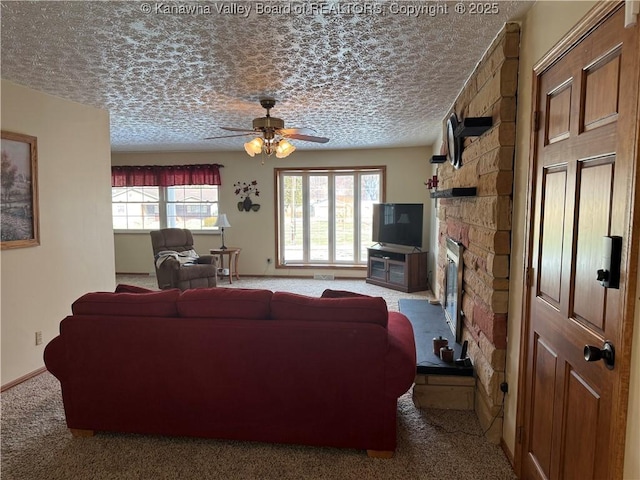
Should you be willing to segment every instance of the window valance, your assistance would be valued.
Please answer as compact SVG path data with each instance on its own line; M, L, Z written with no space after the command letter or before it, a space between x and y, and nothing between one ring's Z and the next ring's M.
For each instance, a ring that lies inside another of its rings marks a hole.
M203 185L221 185L220 169L224 165L216 164L200 164L198 165L187 165L165 166L151 165L153 166L112 166L112 187L149 186Z

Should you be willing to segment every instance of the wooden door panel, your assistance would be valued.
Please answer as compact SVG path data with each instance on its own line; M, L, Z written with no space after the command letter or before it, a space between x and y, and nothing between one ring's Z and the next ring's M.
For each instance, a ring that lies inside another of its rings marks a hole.
M538 295L557 307L559 306L561 297L561 286L560 282L562 268L563 246L563 228L565 217L565 197L567 174L565 166L545 169L543 179L543 203L541 211L541 254L539 258L538 272L539 276L539 286Z
M551 91L547 93L547 115L545 124L546 130L546 144L551 144L568 138L570 134L570 119L572 91L572 83L570 79L561 85L556 87Z
M602 346L604 337L591 329L587 328L579 321L572 318L560 319L557 309L542 298L538 298L533 305L532 315L536 315L532 327L537 340L543 342L550 351L563 353L558 357L560 362L572 365L574 369L580 373L587 383L597 385L610 374L603 362L588 364L584 359L583 346L588 345ZM558 374L563 373L561 368ZM562 386L558 387L562 390Z
M592 479L595 468L596 451L598 430L598 421L600 410L600 397L592 387L574 370L570 368L567 376L566 395L566 414L564 420L564 448L562 461L563 467L563 479Z
M613 186L613 176L614 157L580 162L578 170L578 185L579 193L577 230L576 235L576 249L575 272L572 289L574 293L574 316L603 334L604 329L604 306L605 290L596 279L596 271L602 267L602 237L609 234L611 206L611 194Z
M533 358L535 377L532 394L533 399L532 418L532 427L530 431L530 440L529 461L533 462L531 466L538 472L540 478L549 478L551 466L552 445L549 440L552 436L554 421L554 397L556 370L558 366L558 359L556 354L539 336L533 347Z
M583 104L583 110L581 126L581 131L587 131L615 121L617 120L619 100L619 92L620 58L621 48L616 48L611 52L607 53L604 57L595 61L593 65L583 69L583 90L582 94Z

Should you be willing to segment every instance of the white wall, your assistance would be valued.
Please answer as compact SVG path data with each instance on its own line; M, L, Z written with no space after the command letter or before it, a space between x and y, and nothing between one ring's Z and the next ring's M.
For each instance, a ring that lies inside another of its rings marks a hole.
M442 298L442 292L440 292L436 281L436 270L439 245L439 221L437 207L438 199L431 199L432 203L429 214L429 221L430 227L428 243L430 272L429 283L436 299ZM443 145L443 130L434 143L433 148L433 155L444 153L444 149L439 148ZM438 164L430 164L430 177L437 175L438 168ZM445 120L443 119L443 125Z
M529 149L531 122L532 69L535 64L557 43L566 35L569 31L597 2L575 1L535 2L522 25L519 75L516 155L514 171L512 250L506 379L509 385L504 414L503 437L508 449L513 453L515 446L518 374L522 320L522 307L526 201L529 161ZM635 479L640 478L640 457L637 453L640 449L640 370L636 366L632 371L626 446L624 478ZM640 365L640 302L636 309L635 321L633 365Z
M70 305L80 295L89 291L114 289L115 279L110 198L110 154L109 117L107 112L54 97L2 80L1 85L1 121L3 130L35 136L38 143L38 169L40 246L7 250L0 252L1 280L1 381L3 385L42 367L44 346L58 333L59 322L70 312ZM43 345L35 346L35 331L43 331Z
M267 158L263 166L258 157L249 158L239 144L238 152L198 153L113 153L112 158L113 165L128 165L222 163L221 212L227 214L231 227L225 230L225 245L242 247L239 269L241 274L256 275L284 275L311 276L315 272L311 269L275 269L274 262L267 264L267 258L276 259L275 230L274 167L278 167L387 166L387 202L425 203L423 239L423 249L429 249L431 200L424 182L431 174L429 159L432 151L427 147L367 150L321 151L298 150L286 159ZM131 273L153 272L152 253L149 234L117 233L115 239L116 272ZM233 184L239 181L247 182L257 180L261 196L254 201L262 206L258 212L239 212L236 205L239 199L234 193ZM201 254L220 245L219 235L195 235L195 248ZM365 271L334 270L317 271L324 274L333 272L337 276L365 277Z

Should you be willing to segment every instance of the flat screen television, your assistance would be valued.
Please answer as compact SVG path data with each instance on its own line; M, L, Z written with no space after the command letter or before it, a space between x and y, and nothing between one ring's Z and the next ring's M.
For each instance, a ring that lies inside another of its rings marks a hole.
M372 241L382 244L392 244L422 248L423 224L423 204L395 203L373 204L373 220L372 224L373 236Z

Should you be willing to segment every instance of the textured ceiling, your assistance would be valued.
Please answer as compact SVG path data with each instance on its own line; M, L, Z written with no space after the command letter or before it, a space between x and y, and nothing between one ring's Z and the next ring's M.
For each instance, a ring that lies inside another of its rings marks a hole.
M1 5L1 66L2 78L67 99L109 110L111 118L111 139L113 151L164 150L241 150L244 137L212 140L203 138L228 133L218 127L251 128L252 119L265 115L258 98L269 95L279 101L270 114L285 120L286 128L307 127L332 140L324 145L294 140L298 148L338 149L429 145L436 139L443 119L465 81L504 22L518 19L532 4L521 1L499 1L492 5L467 2L152 2L51 2L11 1ZM470 13L480 5L495 13ZM429 9L438 9L431 17Z

